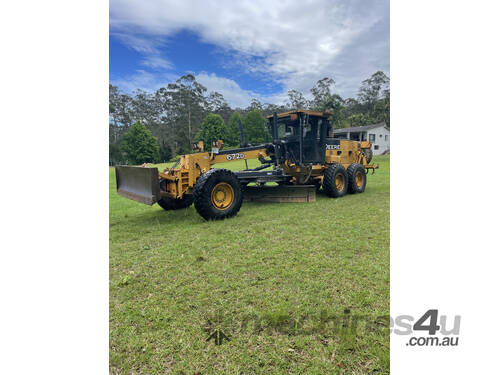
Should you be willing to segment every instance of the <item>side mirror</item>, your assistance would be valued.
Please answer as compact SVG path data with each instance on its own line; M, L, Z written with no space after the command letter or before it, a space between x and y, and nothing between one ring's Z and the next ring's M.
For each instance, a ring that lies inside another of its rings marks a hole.
M194 151L199 150L201 152L205 151L204 150L204 145L203 141L198 141L200 142L193 143L192 148Z
M224 143L222 140L212 141L212 153L217 153L221 150L222 150Z
M213 141L212 143L212 147L215 148L219 149L220 151L223 147L224 143L222 140L216 140L218 141Z

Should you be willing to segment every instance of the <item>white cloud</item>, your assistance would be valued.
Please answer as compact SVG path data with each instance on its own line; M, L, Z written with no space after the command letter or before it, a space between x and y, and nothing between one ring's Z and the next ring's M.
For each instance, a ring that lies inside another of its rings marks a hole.
M111 34L116 38L123 42L126 45L136 51L142 53L149 55L160 55L160 48L162 44L157 38L140 35L132 33L122 32L112 32Z
M207 88L209 92L214 91L221 93L229 104L236 107L246 107L251 102L252 98L258 98L259 95L250 91L244 90L233 80L215 75L216 74L199 73L196 77L197 81Z
M226 0L186 1L165 0L161 1L121 0L110 0L110 26L112 31L132 35L147 35L154 39L167 37L182 29L194 31L206 42L214 44L233 54L236 62L248 72L269 74L273 80L284 84L285 90L293 88L306 92L317 80L327 76L334 77L339 84L339 90L346 90L350 96L361 80L378 70L388 70L388 16L389 0L344 0L274 1L262 0L242 1ZM365 40L363 47L366 51L361 53L355 42ZM372 35L384 38L373 43L369 40ZM234 95L246 94L233 87ZM383 30L377 34L372 31L381 25ZM357 50L353 57L350 50ZM363 57L362 62L354 57ZM378 62L374 57L381 57Z
M132 33L114 32L111 34L118 39L124 44L136 51L144 55L144 57L141 62L141 65L151 68L169 70L173 69L174 67L170 60L162 56L161 48L165 43L161 38L141 35L137 35Z
M207 88L208 92L215 91L221 93L229 104L234 107L239 107L246 108L254 98L264 102L267 98L257 93L247 90L242 89L235 81L224 77L220 77L213 73L209 74L204 72L196 75L196 80Z
M155 69L162 69L169 70L173 69L173 64L167 59L160 56L153 55L149 55L144 58L141 62L142 65L148 67Z
M221 93L229 104L233 107L239 107L243 108L247 107L254 98L264 103L280 103L286 101L286 95L280 94L270 96L266 96L247 90L242 89L235 81L227 78L218 76L213 73L202 72L196 75L197 81L207 88L207 93L214 91ZM170 73L167 74L153 73L143 70L137 70L134 74L116 79L111 79L111 83L126 92L132 93L138 89L151 92L155 91L162 87L166 87L170 82L174 82L178 77L176 74Z
M112 84L118 86L122 90L126 92L132 93L136 90L150 91L155 91L162 87L166 87L169 83L177 79L177 75L173 74L166 74L168 73L161 74L153 73L143 70L138 70L133 74L125 77L121 77L116 79L111 78L110 80Z

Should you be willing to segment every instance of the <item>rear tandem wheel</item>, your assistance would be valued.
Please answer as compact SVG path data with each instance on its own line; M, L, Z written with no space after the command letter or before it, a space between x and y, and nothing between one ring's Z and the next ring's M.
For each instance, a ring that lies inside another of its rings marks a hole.
M365 189L367 181L366 176L366 171L363 165L357 163L353 163L347 168L348 182L348 191L353 194L358 193L363 193Z
M323 189L327 196L335 198L344 196L347 192L348 182L347 174L345 168L340 164L333 163L324 171L323 185Z

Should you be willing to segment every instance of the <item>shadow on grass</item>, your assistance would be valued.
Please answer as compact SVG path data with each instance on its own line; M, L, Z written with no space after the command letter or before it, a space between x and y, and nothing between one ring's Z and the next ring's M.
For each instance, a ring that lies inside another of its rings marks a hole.
M121 224L140 226L154 224L175 224L175 226L180 226L183 224L193 225L207 223L214 223L229 220L237 220L246 216L246 211L249 210L264 208L273 209L278 209L284 205L291 205L299 207L305 204L311 204L306 202L294 203L264 202L243 202L240 210L236 216L225 220L207 221L200 216L193 205L184 209L168 211L161 209L156 205L149 207L145 207L133 212L128 212L123 216L115 217L111 225L123 225ZM318 194L318 200L330 199L322 194Z
M179 210L169 211L160 210L153 207L148 207L146 210L134 213L128 213L127 215L116 220L117 224L123 224L141 227L152 225L159 225L171 224L177 226L184 224L190 224L188 225L199 224L205 222L198 214L193 207Z

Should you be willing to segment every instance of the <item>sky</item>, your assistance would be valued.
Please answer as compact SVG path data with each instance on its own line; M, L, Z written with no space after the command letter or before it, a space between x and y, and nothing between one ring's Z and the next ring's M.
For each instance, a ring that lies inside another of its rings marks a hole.
M309 91L320 78L331 77L336 83L333 91L344 97L355 97L361 82L379 69L389 75L389 0L308 0L280 1L258 0L247 1L177 0L110 0L110 81L124 91L131 93L138 89L153 91L174 81L184 74L191 73L210 91L219 91L232 107L247 107L253 98L265 103L281 104L286 100L288 90L295 89L309 95Z

